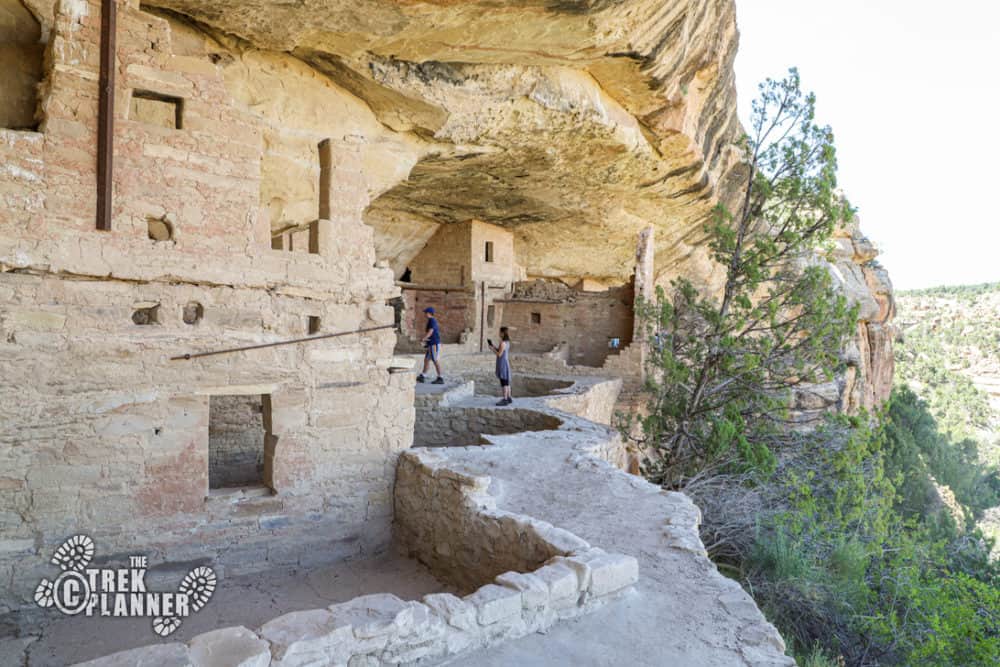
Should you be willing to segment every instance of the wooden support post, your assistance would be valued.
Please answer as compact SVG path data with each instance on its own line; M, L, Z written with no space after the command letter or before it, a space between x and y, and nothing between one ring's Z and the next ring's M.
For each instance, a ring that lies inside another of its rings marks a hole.
M487 298L487 285L485 280L480 283L481 287L480 335L479 352L485 351L486 345L486 326Z
M114 130L115 98L116 34L116 0L101 0L101 28L97 162L97 199L96 222L97 229L110 231L112 224Z
M332 210L331 201L332 193L333 163L332 147L330 139L324 139L318 146L320 166L319 199L319 208L318 215L320 220L330 220L332 217Z

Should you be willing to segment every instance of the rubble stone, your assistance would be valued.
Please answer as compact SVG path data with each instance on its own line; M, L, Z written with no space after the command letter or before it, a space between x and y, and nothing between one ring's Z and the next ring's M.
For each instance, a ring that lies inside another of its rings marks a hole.
M271 661L270 645L245 627L239 626L215 630L196 636L188 644L193 667L268 667Z

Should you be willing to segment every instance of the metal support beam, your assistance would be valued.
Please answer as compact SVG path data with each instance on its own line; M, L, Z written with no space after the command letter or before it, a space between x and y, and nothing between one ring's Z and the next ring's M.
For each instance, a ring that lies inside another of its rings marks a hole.
M96 221L97 229L110 231L112 223L114 131L115 99L116 33L116 0L102 0L101 9L101 28L97 164L97 198Z
M261 349L310 342L332 338L359 334L388 329L396 329L398 325L393 324L363 328L357 330L325 334L273 342L204 352L188 353L171 357L171 361L187 360L204 357L233 353L243 351Z

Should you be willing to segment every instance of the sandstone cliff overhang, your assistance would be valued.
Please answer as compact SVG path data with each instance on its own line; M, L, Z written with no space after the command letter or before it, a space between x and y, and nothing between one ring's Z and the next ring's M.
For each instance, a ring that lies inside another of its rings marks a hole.
M440 225L475 218L510 228L516 234L517 252L529 275L570 279L593 277L621 283L630 275L635 234L650 223L656 226L658 273L672 275L705 269L701 225L739 161L734 143L741 131L735 112L733 63L737 41L734 4L729 0L693 3L655 0L413 2L390 0L306 0L289 4L251 0L155 0L142 7L165 9L207 28L232 47L288 53L316 68L341 88L364 101L398 146L365 171L372 203L365 220L376 229L379 255L399 273ZM368 135L358 141L387 141Z

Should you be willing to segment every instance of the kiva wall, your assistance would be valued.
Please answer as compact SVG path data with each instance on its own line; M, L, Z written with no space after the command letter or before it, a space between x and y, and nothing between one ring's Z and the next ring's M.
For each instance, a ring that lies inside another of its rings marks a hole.
M173 355L303 336L313 316L327 332L393 324L393 311L385 302L398 294L390 269L376 268L372 232L360 219L368 200L357 127L337 125L301 127L304 155L326 135L337 174L326 220L314 221L313 253L271 250L271 203L284 186L264 187L276 149L265 141L276 122L267 109L251 109L234 91L283 57L197 50L190 30L136 9L137 3L119 3L113 222L110 232L95 229L95 181L100 3L81 0L59 4L50 30L39 131L0 130L0 391L0 612L27 604L55 546L77 532L92 536L102 554L145 553L151 562L210 561L224 574L287 565L307 565L378 551L389 543L396 457L412 443L413 391L407 376L388 373L396 337L390 329L321 342L174 362ZM261 399L262 478L252 488L226 492L210 489L209 446L212 396L253 396ZM180 100L180 123L173 127L156 96ZM295 100L285 99L286 132L293 132ZM174 28L186 37L173 49Z

